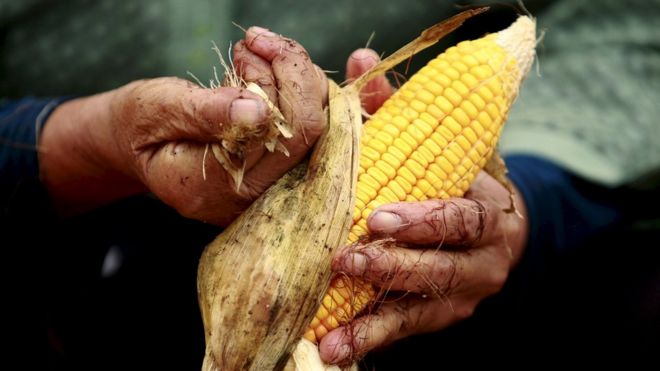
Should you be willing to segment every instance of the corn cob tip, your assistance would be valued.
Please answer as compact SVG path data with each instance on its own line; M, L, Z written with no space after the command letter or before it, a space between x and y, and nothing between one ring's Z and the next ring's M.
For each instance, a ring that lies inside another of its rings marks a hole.
M526 76L530 69L535 57L536 35L536 21L532 18L528 16L520 16L516 21L507 28L498 32L496 42L500 47L504 48L511 57L515 59L519 69L518 79L518 83Z

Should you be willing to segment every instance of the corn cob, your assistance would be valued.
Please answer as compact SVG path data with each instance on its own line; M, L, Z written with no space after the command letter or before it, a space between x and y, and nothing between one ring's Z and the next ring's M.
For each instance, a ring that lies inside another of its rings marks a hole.
M472 41L464 41L448 49L414 75L363 125L356 200L348 242L353 243L367 232L367 219L371 212L383 204L402 201L419 201L435 198L461 197L467 190L477 174L486 164L493 152L510 108L517 95L520 84L533 62L535 41L535 23L528 17L521 17L506 30ZM376 297L374 289L366 282L337 274L333 279L317 313L305 334L306 339L316 342L331 330L347 323Z

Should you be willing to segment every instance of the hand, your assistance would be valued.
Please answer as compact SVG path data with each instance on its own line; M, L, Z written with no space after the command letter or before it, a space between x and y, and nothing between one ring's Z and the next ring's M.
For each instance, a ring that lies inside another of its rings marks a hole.
M178 78L165 78L137 81L113 91L64 103L52 114L42 133L40 155L42 178L59 209L68 214L90 209L133 194L150 191L185 216L221 225L227 225L260 194L304 157L324 128L323 102L327 95L327 82L324 74L313 64L304 48L296 42L254 26L247 31L245 40L234 47L234 65L244 80L259 84L295 130L294 137L282 141L290 154L289 158L279 152L268 153L261 143L248 147L244 178L238 192L232 179L210 153L205 153L208 143L216 143L229 131L241 126L260 133L269 123L270 109L260 97L244 89L226 87L205 89ZM206 179L201 174L204 163Z
M374 311L357 319L350 324L332 331L324 337L319 345L322 359L331 363L343 363L356 358L372 349L411 335L443 329L458 321L470 317L477 306L483 299L498 292L504 284L510 271L522 255L527 236L527 221L513 213L504 213L510 204L508 191L490 176L481 172L464 198L384 205L374 211L368 220L369 234L390 236L398 243L375 241L358 248L343 248L333 260L333 270L370 281L385 292L398 293L398 297L379 304ZM526 215L523 199L516 193L516 204L522 215Z

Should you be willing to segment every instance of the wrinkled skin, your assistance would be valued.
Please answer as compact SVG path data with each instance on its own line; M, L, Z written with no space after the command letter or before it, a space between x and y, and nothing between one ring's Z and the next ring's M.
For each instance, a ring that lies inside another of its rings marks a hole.
M367 222L370 235L382 237L357 247L345 247L336 254L333 261L333 270L368 281L389 295L390 300L385 300L368 313L358 318L348 325L333 330L322 339L319 346L322 359L329 363L344 364L361 357L368 351L411 335L440 330L471 316L478 304L485 298L498 292L504 284L509 273L523 253L528 231L524 201L516 192L515 200L518 210L523 216L505 212L510 206L509 192L491 176L482 171L463 198L396 203L382 206L372 213ZM379 98L369 108L373 112L393 91L381 80L365 88L364 95ZM348 69L349 75L366 69L377 60L377 55L361 50L361 66L356 70Z
M67 102L58 107L46 124L40 140L40 158L42 179L59 211L65 216L88 210L137 193L151 192L185 216L220 225L227 225L271 184L304 158L326 125L323 107L327 98L327 81L325 75L313 64L304 48L296 42L258 27L252 27L234 49L234 63L244 80L259 84L295 130L294 137L283 141L291 156L266 151L262 144L248 147L244 179L238 192L232 179L209 152L203 162L206 144L216 143L230 127L241 127L262 133L269 121L269 108L261 98L244 89L225 87L214 89L204 89L184 80L169 77L137 81L112 91ZM202 163L205 167L206 179L202 176Z

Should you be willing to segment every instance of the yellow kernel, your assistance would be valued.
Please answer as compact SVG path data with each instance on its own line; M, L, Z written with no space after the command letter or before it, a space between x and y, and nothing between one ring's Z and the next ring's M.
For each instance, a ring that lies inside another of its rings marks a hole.
M380 188L380 185L370 174L366 173L359 177L358 186L358 187L362 187L364 185L369 186L371 189L376 190Z
M454 107L460 104L463 99L460 93L455 90L454 88L454 84L452 84L452 87L447 88L444 93L444 97L445 97L451 102L453 107Z
M475 145L475 147L480 156L485 156L488 151L488 147L482 142L484 141L479 140Z
M403 115L408 121L409 122L413 120L418 117L419 114L418 111L408 106L407 106L401 110Z
M400 104L394 103L401 107L400 102L410 102L415 96L415 92L411 87L410 85L406 85L406 89L401 89L398 95L395 99L399 98L398 99L399 103Z
M469 73L466 73L461 76L461 82L463 82L468 89L471 90L475 88L475 87L479 85L479 82L476 77Z
M471 152L473 152L473 150L469 150L471 151L468 151L468 156L464 157L463 160L462 165L469 169L470 169L474 166L474 162L471 159L472 156L470 156Z
M358 209L362 210L364 208L365 204L365 203L361 201L361 200L356 197L355 206L356 211Z
M322 325L320 325L314 329L315 335L316 335L316 339L320 339L325 336L328 332L328 330Z
M388 154L391 155L396 158L396 160L400 163L404 161L408 156L403 153L397 146L396 143L396 138L395 140L395 144L389 148L388 149ZM399 166L394 166L395 168Z
M354 223L358 221L361 217L362 210L360 208L356 207L355 206L353 216L352 218Z
M446 157L442 156L436 159L436 163L440 168L443 171L447 174L449 174L453 172L454 167L449 161Z
M441 184L436 182L441 182L442 180L447 178L447 173L443 170L442 170L438 164L438 159L436 159L436 163L430 164L427 170L426 175L433 174L433 176L437 177L437 180L434 181L433 184Z
M476 121L472 121L472 124L469 126L475 131L473 132L477 133L477 137L478 137L484 133L484 128L479 121L480 120L474 120ZM488 114L484 112L482 112L478 115L481 116L482 113L487 117L490 119L490 117L488 117Z
M432 185L437 185L441 184L442 180L432 171L430 171L430 165L429 168L425 173L424 179ZM436 164L431 164L434 165Z
M388 189L396 195L397 200L401 200L405 199L406 193L399 183L397 182L395 177L395 179L391 180L386 187Z
M444 124L436 129L436 132L440 134L442 137L448 141L452 141L455 136L452 131L448 129Z
M348 241L351 243L356 242L358 239L359 238L358 235L357 235L351 231L350 230L348 237Z
M359 163L361 169L367 169L373 166L374 161L365 156L360 156Z
M478 94L474 93L470 95L469 100L476 108L479 111L484 109L486 104L482 97Z
M446 115L450 114L453 110L454 106L446 96L437 96L435 100L435 105Z
M493 94L488 87L484 86L481 87L476 90L478 94L485 102L489 102L493 100L494 96Z
M470 122L470 118L462 108L458 107L452 112L452 113L451 117L455 119L461 126L461 128L469 126ZM376 138L378 138L377 135Z
M421 143L426 137L426 136L422 130L420 130L419 125L414 124L416 121L420 121L422 120L416 119L412 124L407 127L406 133L410 134L415 140L417 144ZM402 135L403 137L403 132Z
M379 160L375 162L375 167L382 171L384 175L389 179L387 180L393 179L396 174L396 172L395 168L390 165L386 162L382 160Z
M432 67L437 70L441 71L449 67L449 63L441 58L437 57L429 62L428 66Z
M416 187L418 187L425 195L430 187L431 189L432 187L432 185L425 179L419 179L417 184Z
M399 131L403 131L408 126L409 122L410 121L406 120L403 116L398 115L393 118L391 122Z
M423 200L426 198L424 194L419 188L415 186L412 190L411 195L413 197L417 200Z
M452 150L448 148L448 150L444 151L442 157L440 158L443 158L450 162L454 166L459 164L460 163L460 159ZM451 145L450 146L454 143L453 142L449 144Z
M389 180L389 178L377 167L372 167L368 169L367 170L367 174L369 174L382 186L386 185ZM374 195L372 198L375 197Z
M414 93L422 89L424 85L419 82L415 80L409 80L404 86L401 90L406 90L406 91Z
M400 134L400 130L394 125L390 123L387 123L381 130L384 132L390 135L394 138L395 138Z
M424 112L426 109L426 104L420 100L414 99L409 103L409 106L413 109L418 112Z
M364 125L367 127L371 127L377 129L381 129L385 124L385 122L378 118L373 117Z
M400 187L404 190L404 194L409 194L412 188L412 187L411 183L406 180L403 176L398 176L394 179Z
M460 76L460 74L456 69L452 67L445 68L447 69L442 70L442 73L448 77L451 81L457 80Z
M463 135L468 142L470 142L470 145L475 142L477 141L477 135L471 127L466 127L468 128L463 129Z
M480 163L482 157L476 149L476 148L472 151L468 152L468 156L470 160L474 163ZM478 144L475 144L475 148L476 146Z
M367 220L370 214L373 212L373 208L372 208L368 205L364 210L362 214L362 216L363 220ZM353 228L360 228L357 230L361 233L355 233L359 235L366 233L368 231L356 224Z
M491 143L494 137L491 131L486 131L482 137L483 138L481 138L484 143L487 144Z
M384 153L382 156L382 160L384 161L392 167L397 168L401 165L401 161L395 156L390 153L392 149L391 147L388 151L388 153Z
M453 134L449 130L445 128L439 127L437 131L432 134L431 133L430 139L441 148L439 149L441 150L448 145L448 140L445 136L440 133L443 129L446 130L451 137L449 140L453 139ZM435 153L434 152L435 156L437 156L441 153Z
M462 165L458 165L456 169L456 173L460 176L460 179L465 179L463 178L467 176L468 170Z
M468 116L471 120L475 119L477 116L479 112L472 102L469 101L469 100L465 100L461 103L460 107Z
M472 127L474 128L478 135L483 135L475 128L474 123L477 122L480 124L483 129L488 129L490 128L492 124L492 120L489 114L483 111L479 113L479 114L476 121L475 122L474 121Z
M418 179L421 172L422 176L425 169L428 164L428 162L424 157L419 151L415 151L411 156L404 164L404 166L408 166L409 168L416 176ZM411 164L409 167L409 162Z
M376 197L375 199L371 201L368 205L368 209L373 210L377 209L379 207L384 204L382 198Z
M379 191L381 196L382 195L385 199L386 203L391 203L399 201L398 197L392 190L387 187L384 187ZM389 182L388 185L389 187Z
M436 156L431 152L427 146L423 144L419 147L418 147L416 152L420 154L426 163L427 164L423 164L424 167L426 167L428 163L432 163L435 159ZM423 163L419 161L418 161L421 165Z
M471 68L478 66L480 64L478 60L472 55L471 54L473 53L465 53L469 55L467 55L463 56L462 61L464 63Z
M462 74L468 71L469 67L460 61L457 61L453 63L452 66Z
M462 98L466 98L469 94L470 93L470 89L460 80L456 80L452 82L451 88L453 88ZM454 104L457 105L461 102Z
M414 137L407 131L401 133L400 138L404 141L412 148L417 148L415 147L419 144L418 143Z
M418 128L421 130L428 136L431 132L432 133L434 129L437 125L438 124L438 120L436 119L431 115L427 112L422 112L420 115L420 119L417 119L422 121L422 125Z
M374 161L379 159L380 157L380 152L370 146L364 146L366 147L362 148L361 156L364 156Z
M444 88L446 88L451 85L451 78L441 72L433 77L433 80L439 84Z
M442 151L442 149L434 140L430 138L432 136L429 136L422 144L422 146L418 148L418 150L422 148L423 148L430 153L433 159L433 160L432 160L428 162L432 162L434 161L435 157L440 155ZM437 135L438 134L434 133L431 135L435 134Z
M392 120L392 116L385 110L378 110L374 116L376 116L378 117L385 122L389 122Z
M399 137L394 140L393 145L394 147L404 154L404 159L408 157L412 152L413 150L411 146L405 141Z
M378 140L384 144L384 145L388 146L392 144L394 138L389 134L383 131L379 131L379 132L375 134L374 138Z
M405 164L405 166L401 167L397 170L397 174L407 181L410 184L415 184L416 180L416 177L407 166L407 160Z
M481 65L471 68L470 72L479 80L483 81L491 77L492 75L492 71L489 66L485 65Z
M434 103L435 104L428 105L427 108L427 112L437 120L440 120L446 116L446 114Z
M362 186L357 188L356 193L356 197L361 200L364 204L366 204L377 195L376 191L372 188L367 186Z
M486 111L494 122L495 121L499 118L499 111L496 104L490 103L486 105Z
M429 199L436 198L438 193L436 188L434 187L430 187L425 191L425 195L427 199Z
M390 201L381 193L372 201L372 205L377 205L372 207L374 208L375 209L381 205L390 203ZM366 225L366 220L365 222L365 227Z
M397 107L403 110L403 108L407 107L408 103L408 101L412 99L412 97L414 97L413 93L408 90L403 90L402 92L394 96L390 99L396 107Z
M381 153L383 153L387 150L387 146L381 141L375 138L372 138L368 143L366 148L369 148L375 151L376 154L377 152L379 157ZM368 157L376 161L377 158L372 157Z
M428 77L431 77L438 73L438 71L434 68L428 65L417 71L419 72L417 73L421 73Z
M414 74L410 79L409 81L414 82L420 83L423 86L427 81L428 83L429 78L423 74Z
M441 85L435 81L431 80L425 84L425 89L421 90L417 92L417 98L427 104L432 104L435 97L441 95L444 89L442 85Z
M420 201L411 193L407 195L405 201L408 202L413 202ZM412 190L410 191L412 192Z
M457 122L453 117L454 116L448 116L442 121L442 126L445 127L451 131L454 135L458 135L462 130L462 125Z
M487 86L490 90L494 96L498 96L502 94L502 82L501 78L497 77L492 77L494 78L489 79L487 83Z
M460 159L464 157L465 156L465 152L457 142L458 141L452 141L447 148L451 153L457 157L458 161L456 164L460 163ZM459 138L458 136L457 139Z
M331 290L328 290L327 294L329 294L336 303L338 306L342 306L346 301L347 300L343 297L342 297L340 293L333 289L329 289Z
M465 135L461 136L457 136L457 137L455 141L460 147L462 150L466 152L469 151L472 146L471 142L467 139Z
M329 310L330 309L332 309L326 306L326 300L331 298L324 296L323 301L322 299L322 304L319 308L316 315L321 321L330 315Z

